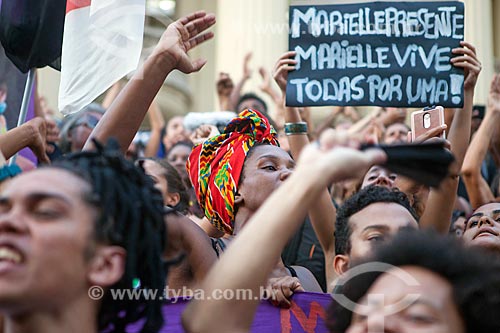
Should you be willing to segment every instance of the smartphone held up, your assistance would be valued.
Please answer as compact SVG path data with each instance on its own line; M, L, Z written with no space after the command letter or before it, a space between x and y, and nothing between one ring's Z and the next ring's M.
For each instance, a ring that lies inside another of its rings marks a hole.
M445 124L444 111L443 107L439 106L430 109L425 109L418 111L413 112L411 115L411 129L412 143L417 138L423 134L435 128L440 127ZM445 131L438 137L445 139Z

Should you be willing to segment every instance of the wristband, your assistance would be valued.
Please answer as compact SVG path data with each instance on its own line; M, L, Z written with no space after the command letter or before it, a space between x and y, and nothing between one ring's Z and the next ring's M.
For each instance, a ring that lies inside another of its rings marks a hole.
M4 114L5 110L6 112L7 107L7 103L3 102L1 103L0 104L0 115Z
M7 179L12 178L21 173L22 171L18 165L16 164L12 164L14 165L4 165L4 166L0 168L0 182L1 182Z
M308 134L308 130L307 123L305 122L297 122L295 123L285 123L284 130L285 128L285 134L288 136L298 134Z

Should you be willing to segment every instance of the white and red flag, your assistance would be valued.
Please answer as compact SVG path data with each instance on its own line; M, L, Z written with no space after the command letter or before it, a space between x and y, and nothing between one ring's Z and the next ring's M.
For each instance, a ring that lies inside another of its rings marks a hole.
M108 89L112 85L124 76L137 68L142 48L145 12L145 0L67 0L61 63L61 78L59 94L59 109L65 115L79 111Z

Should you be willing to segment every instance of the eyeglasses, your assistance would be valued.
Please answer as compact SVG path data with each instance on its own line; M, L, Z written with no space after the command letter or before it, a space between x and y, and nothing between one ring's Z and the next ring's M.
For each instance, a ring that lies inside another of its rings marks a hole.
M86 114L79 119L72 125L70 129L72 129L83 125L84 126L88 127L90 129L94 129L99 121L100 120L96 117L90 114Z

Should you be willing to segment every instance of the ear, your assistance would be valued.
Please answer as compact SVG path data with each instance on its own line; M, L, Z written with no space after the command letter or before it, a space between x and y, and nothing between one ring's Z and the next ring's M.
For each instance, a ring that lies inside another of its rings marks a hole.
M67 141L70 142L72 141L72 133L73 129L68 129L67 134L66 132Z
M412 206L413 208L415 201L415 194L411 193L412 194L408 194L407 197L410 204L410 206Z
M349 268L349 257L346 255L336 255L334 258L333 263L334 269L338 277L344 274Z
M241 205L244 201L244 199L242 195L238 193L236 193L235 196L234 202L235 206L237 206Z
M125 270L126 251L124 248L117 246L101 246L96 249L95 254L90 263L87 275L88 280L91 285L96 285L105 287L109 287L119 281L123 275Z
M166 200L167 205L172 206L170 207L175 207L180 201L180 194L178 193L167 193Z

